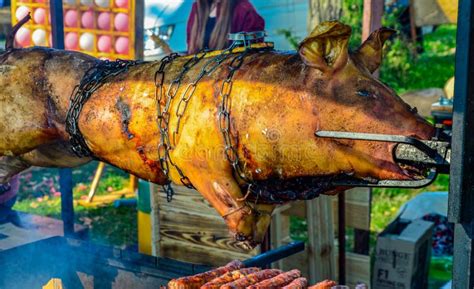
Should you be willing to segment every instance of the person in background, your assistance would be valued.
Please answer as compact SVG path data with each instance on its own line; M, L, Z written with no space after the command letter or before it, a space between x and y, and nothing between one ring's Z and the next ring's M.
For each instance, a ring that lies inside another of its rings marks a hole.
M17 194L19 188L19 184L18 175L12 177L8 183L4 184L0 184L0 223L6 221L11 214L12 210L16 200Z
M253 5L247 0L196 0L192 7L187 26L187 41L188 53L196 53L203 49L221 50L229 46L228 35L230 33L260 31L265 30L265 21L257 12Z

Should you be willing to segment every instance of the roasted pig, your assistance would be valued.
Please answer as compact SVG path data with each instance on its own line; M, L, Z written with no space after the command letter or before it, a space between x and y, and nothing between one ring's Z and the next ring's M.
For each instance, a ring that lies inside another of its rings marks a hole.
M342 188L332 187L329 180L346 178L407 180L417 178L419 173L416 169L402 168L393 160L394 143L319 138L314 133L320 130L344 131L401 135L430 140L435 130L388 87L371 74L380 66L383 43L394 31L383 28L376 31L354 52L349 53L348 44L351 33L350 27L334 21L321 23L301 44L297 52L281 52L269 49L210 53L193 56L171 56L161 61L145 63L126 62L108 63L77 52L43 48L13 49L11 43L0 57L0 182L7 182L10 177L31 166L73 167L97 158L144 179L160 184L184 183L197 189L225 220L231 233L245 246L252 247L261 242L276 204L292 200L313 198L322 193L333 193ZM71 107L70 96L75 104Z

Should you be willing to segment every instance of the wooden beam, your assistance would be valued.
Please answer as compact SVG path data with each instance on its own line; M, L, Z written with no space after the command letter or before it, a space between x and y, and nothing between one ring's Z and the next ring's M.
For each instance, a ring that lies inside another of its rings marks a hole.
M383 15L384 9L384 0L364 0L363 17L362 37L362 41L365 41L367 39L371 32L381 27L381 20Z
M309 279L311 283L315 283L319 280L330 279L335 280L334 234L334 230L332 216L332 205L329 196L323 195L307 202L307 215L308 237L308 253Z
M345 249L346 226L345 211L345 192L341 192L338 196L338 207L337 212L338 220L337 224L338 229L338 233L337 237L339 246L338 247L338 281L341 285L346 283L346 277L345 256L346 258Z
M99 164L97 167L93 180L91 184L91 187L87 198L86 201L88 203L92 202L98 187L99 182L103 172L105 165L105 163L103 162L99 162Z

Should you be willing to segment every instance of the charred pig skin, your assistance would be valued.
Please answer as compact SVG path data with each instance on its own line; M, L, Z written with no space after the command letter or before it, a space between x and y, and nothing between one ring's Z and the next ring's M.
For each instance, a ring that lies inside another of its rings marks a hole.
M394 143L318 138L314 133L319 130L340 131L401 135L429 139L434 135L434 129L388 87L373 76L381 61L383 43L394 31L384 28L377 30L354 52L349 52L347 47L351 31L350 27L334 21L321 23L301 44L297 52L266 51L249 53L233 76L230 100L230 131L232 142L236 147L240 166L248 179L256 183L273 184L267 186L269 193L293 194L304 186L294 185L295 180L313 180L310 184L315 187L325 179L348 176L357 178L406 180L418 177L416 170L401 168L394 160L392 154ZM65 130L65 120L71 94L86 72L100 61L80 53L42 48L31 48L9 51L0 56L0 154L0 183L30 165L49 166L74 166L87 162L91 158L78 158L71 153L68 134ZM246 183L234 177L233 169L223 153L225 142L219 127L220 88L229 72L230 60L226 60L211 74L200 79L181 120L170 157L189 179L192 184L210 203L225 220L232 234L250 248L262 241L275 205L246 193ZM167 181L158 159L159 129L157 125L157 107L154 76L161 63L152 62L133 65L126 71L105 81L83 106L77 123L88 147L95 157L152 182L163 184ZM176 114L180 99L187 86L194 81L209 58L204 58L185 74L175 100L171 103L169 127L170 135L178 126ZM169 88L169 83L178 76L188 58L179 56L166 67L164 89ZM172 168L169 175L170 180L179 185L181 176ZM320 185L319 193L334 193L338 189Z

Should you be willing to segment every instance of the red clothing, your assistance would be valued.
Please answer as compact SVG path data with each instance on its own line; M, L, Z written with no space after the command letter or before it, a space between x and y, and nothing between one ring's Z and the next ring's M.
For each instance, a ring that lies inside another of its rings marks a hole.
M265 22L263 18L259 15L253 5L247 0L239 0L234 9L234 13L231 25L231 29L230 33L245 32L259 31L263 31L265 27ZM189 46L191 29L194 23L196 16L197 3L193 3L192 9L188 20L187 27L187 44L189 48ZM216 16L219 17L219 15Z

